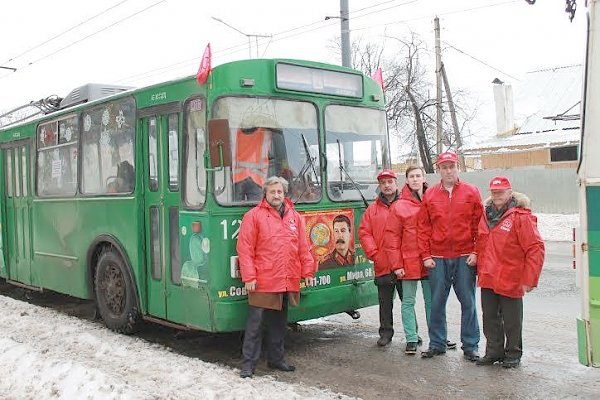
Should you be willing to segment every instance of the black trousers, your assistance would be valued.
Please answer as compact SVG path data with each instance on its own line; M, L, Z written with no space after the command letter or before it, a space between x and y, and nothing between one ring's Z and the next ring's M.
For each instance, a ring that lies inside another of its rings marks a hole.
M520 359L522 354L522 331L523 309L523 302L522 298L512 298L496 294L492 289L481 288L481 297L483 317L483 331L487 341L486 348L486 356L491 357L503 357L507 358Z
M246 178L240 182L234 183L234 201L260 201L263 195L263 191L260 185L259 185L249 178Z
M396 280L394 284L386 285L378 285L379 311L380 326L379 333L380 337L392 338L394 334L393 323L393 308L394 292L396 290L401 301L402 299L402 280Z
M263 332L263 326L267 334L267 358L269 362L278 363L283 361L284 353L284 341L287 324L287 296L284 296L283 309L279 311L252 306L248 305L248 313L242 351L243 358L242 369L249 370L254 370L260 358L262 346Z

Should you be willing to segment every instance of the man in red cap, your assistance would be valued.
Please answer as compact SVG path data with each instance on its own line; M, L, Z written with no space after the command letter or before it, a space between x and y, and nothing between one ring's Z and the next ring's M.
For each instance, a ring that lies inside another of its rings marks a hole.
M504 176L496 176L490 182L490 197L484 201L485 212L480 221L478 232L477 248L478 252L478 284L481 288L481 299L483 315L483 330L487 340L485 356L477 361L477 365L491 365L499 361L506 368L512 368L519 365L522 352L522 337L523 295L537 286L544 260L544 243L537 229L537 218L531 214L529 198L521 193L513 192L510 181Z
M475 361L479 358L478 347L480 336L475 297L477 256L475 250L475 242L477 235L477 229L482 213L481 197L476 187L460 180L458 176L458 156L452 152L446 152L439 155L436 164L442 180L427 190L424 195L421 209L418 216L418 244L420 253L428 273L431 292L431 308L429 326L429 349L421 354L425 359L446 353L447 343L446 305L450 289L452 286L461 305L461 340L465 359Z
M374 262L375 280L378 289L380 322L378 346L387 346L391 341L394 333L393 326L393 305L394 291L398 292L399 298L402 299L402 281L397 279L383 246L386 223L389 217L391 205L397 201L399 196L396 174L392 170L384 169L377 176L380 192L378 198L366 210L362 218L359 229L359 240L367 257Z

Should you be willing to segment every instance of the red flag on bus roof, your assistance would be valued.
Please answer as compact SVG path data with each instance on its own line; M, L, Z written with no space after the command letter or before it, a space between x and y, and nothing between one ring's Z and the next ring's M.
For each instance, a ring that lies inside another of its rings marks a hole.
M383 92L384 88L384 85L383 81L382 70L380 66L374 73L372 77L376 82L378 82Z
M196 75L196 80L200 85L205 84L211 71L211 50L210 43L208 43L205 50L203 55L201 61L198 71Z

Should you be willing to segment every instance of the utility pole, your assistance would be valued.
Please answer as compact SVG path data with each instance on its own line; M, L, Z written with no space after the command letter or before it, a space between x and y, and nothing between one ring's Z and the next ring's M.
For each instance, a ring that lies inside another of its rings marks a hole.
M348 0L340 0L340 16L341 24L342 64L343 66L351 68L352 66L350 39L349 16L349 7Z
M4 69L9 70L13 72L16 72L17 69L15 68L3 66L0 66L0 69Z
M442 151L442 87L441 64L441 58L440 31L439 18L435 17L434 21L435 43L436 67L436 89L437 93L436 98L436 150L439 155Z
M448 100L448 104L456 140L456 147L457 153L459 157L459 166L462 172L466 171L466 167L464 157L462 153L462 140L458 125L456 114L451 92L447 75L443 62L441 64L441 70L443 79L444 87L445 92Z

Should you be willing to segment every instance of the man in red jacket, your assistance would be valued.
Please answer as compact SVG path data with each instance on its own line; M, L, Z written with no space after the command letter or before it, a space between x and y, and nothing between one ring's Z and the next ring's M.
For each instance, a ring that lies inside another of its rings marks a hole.
M243 216L236 249L238 254L241 276L248 294L248 312L243 347L243 362L240 376L244 378L252 377L261 352L262 334L261 323L265 322L268 338L268 368L293 372L296 368L284 361L284 339L286 330L288 301L293 305L299 302L300 281L303 277L306 285L311 287L316 265L310 251L302 218L294 208L292 202L285 198L289 183L281 177L269 177L264 184L264 200Z
M484 202L485 212L479 224L477 245L478 251L478 284L481 288L481 299L483 315L483 330L487 340L485 356L477 361L477 365L491 365L499 361L506 368L512 368L519 365L522 352L522 336L523 296L537 286L544 260L545 249L543 241L537 229L537 220L529 208L530 202L527 196L513 191L509 180L503 176L496 176L490 182L491 197Z
M418 218L418 244L420 253L428 273L431 292L431 308L429 326L429 349L421 354L425 359L446 353L447 336L446 305L450 289L452 286L461 305L461 340L465 359L473 362L479 359L478 348L480 336L475 297L477 256L475 250L475 242L477 234L477 227L482 214L481 195L476 187L458 179L458 156L452 152L446 152L439 155L436 164L441 177L441 182L431 187L425 192Z
M390 214L390 207L399 197L396 174L393 170L385 169L377 175L380 192L376 201L369 206L362 217L359 229L359 240L367 257L374 262L375 278L375 284L377 285L379 301L379 316L380 322L378 346L385 346L390 343L394 334L393 323L393 307L394 291L397 291L399 298L402 299L402 281L397 280L383 246L386 223Z

